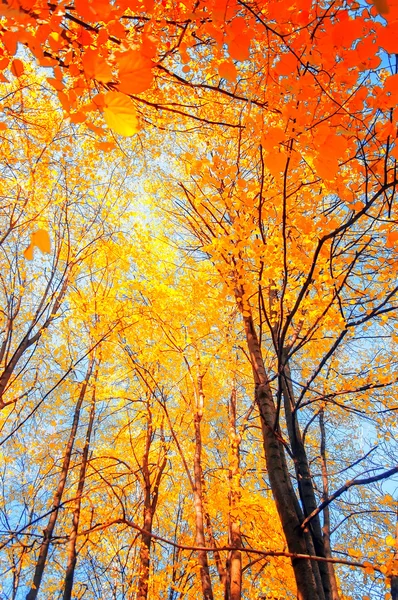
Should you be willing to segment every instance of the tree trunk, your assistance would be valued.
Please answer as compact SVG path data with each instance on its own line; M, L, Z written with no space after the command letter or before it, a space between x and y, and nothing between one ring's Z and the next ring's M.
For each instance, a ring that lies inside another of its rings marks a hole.
M64 456L59 481L53 500L53 509L50 515L47 526L43 532L43 540L40 547L39 556L36 565L31 589L26 596L26 600L35 600L38 594L42 580L49 548L56 523L69 469L71 457L79 421L81 408L92 371L93 363L93 359L91 357L85 379L82 384L78 400L76 405L71 429Z
M19 560L17 560L13 555L13 574L12 593L11 600L17 600L17 596L20 582L20 579L24 556L27 552L27 547L23 546Z
M221 584L225 586L227 574L226 570L224 567L222 558L217 548L217 544L213 534L213 528L209 513L206 510L205 515L206 529L210 545L214 550L212 553Z
M324 411L322 407L320 414L321 450L321 463L323 487L322 501L327 501L329 496L327 464L326 457L326 440L324 420ZM330 539L330 517L329 506L327 505L323 510L323 535L325 556L332 559L332 555ZM333 563L327 563L331 587L331 596L332 600L339 600L339 596L337 582Z
M67 552L67 565L64 584L63 600L71 600L74 576L77 559L76 545L80 518L82 494L84 489L88 460L88 456L93 426L95 416L96 394L95 382L98 376L98 365L95 374L90 411L89 419L83 451L75 502L75 504L72 521L72 529L69 538L69 542Z
M240 437L236 427L236 388L234 387L232 391L229 406L229 438L230 448L229 481L229 545L235 548L229 554L227 562L227 577L225 591L225 600L241 600L242 588L242 560L240 548L242 547L242 540L240 528L240 518L236 513L241 494L240 493Z
M243 317L247 344L252 364L255 387L255 400L260 413L264 451L268 474L272 491L290 553L307 554L307 545L305 536L301 529L300 508L291 481L285 458L284 449L279 429L276 422L277 415L270 385L267 377L260 347L251 315ZM292 564L297 586L298 600L321 600L311 564L309 559L292 559Z
M203 475L201 458L202 454L201 425L201 420L203 415L204 397L202 382L203 375L198 375L198 390L196 396L196 410L194 418L195 442L194 467L194 501L196 521L196 536L195 541L197 546L206 547L206 542L204 532L204 517L203 494ZM198 551L198 560L200 568L200 574L203 598L205 600L213 600L213 594L210 576L207 553L206 551Z
M398 570L398 509L397 512L396 524L395 541L395 549L393 558L392 569L395 574L391 576L390 584L392 600L398 600L398 574L397 576Z
M291 449L293 454L299 492L305 518L316 509L318 504L315 495L314 487L307 456L300 429L294 410L295 402L290 369L287 358L288 352L284 349L282 355L282 368L281 385L284 402L285 416ZM318 583L320 597L324 596L325 600L335 600L332 589L332 584L327 563L313 561L312 566L315 578ZM319 514L309 524L309 534L312 538L308 544L310 549L312 545L317 556L326 557Z
M152 415L148 400L147 406L148 414L145 451L144 451L142 471L144 480L144 510L143 529L145 530L141 535L140 564L139 577L137 595L137 600L147 600L149 588L150 556L151 549L153 520L156 510L159 493L159 488L162 476L167 463L167 455L166 450L160 464L158 463L158 471L154 482L152 485L149 463L150 450L153 438ZM164 438L162 433L162 440L164 448Z

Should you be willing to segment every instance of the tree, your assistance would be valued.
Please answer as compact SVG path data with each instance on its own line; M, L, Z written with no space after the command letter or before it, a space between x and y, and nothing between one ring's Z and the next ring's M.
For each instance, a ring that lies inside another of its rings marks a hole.
M80 465L74 462L69 474L77 473L74 536L82 539L78 553L70 544L76 593L85 591L93 597L198 597L271 595L326 600L348 597L359 580L336 566L342 562L364 570L374 583L363 583L364 596L380 594L380 576L387 575L392 595L396 594L395 520L392 477L398 472L394 450L397 285L394 280L398 236L395 217L397 110L396 38L398 17L396 2L375 2L375 6L299 2L290 4L218 0L202 3L141 2L92 3L81 0L70 6L24 2L3 3L2 58L6 110L12 116L2 124L4 173L4 281L3 408L7 458L27 463L27 485L34 489L35 460L24 436L29 434L43 453L43 444L32 431L33 418L61 429L61 421L43 399L68 396L68 377L100 343L103 356L96 386L98 431ZM14 575L12 594L29 580L22 562L36 563L36 545L21 542L25 535L42 540L38 528L52 491L49 461L42 498L20 505L24 526L9 518L16 478L5 473L4 534ZM65 545L70 527L62 517L52 544L53 577L43 584L50 594L64 577L58 565L66 563ZM52 267L39 269L27 262L38 249L48 252ZM29 50L51 77L33 76ZM177 486L188 479L187 499L172 491L171 476ZM135 465L122 454L127 434ZM53 454L60 458L63 435L58 431ZM252 499L267 515L254 521ZM49 372L52 379L41 400L38 393ZM25 232L25 258L20 250L19 232ZM27 290L24 274L26 264L33 274ZM264 534L272 516L276 522L268 539ZM112 372L113 391L103 381ZM27 48L15 57L17 41ZM295 584L285 566L290 558Z

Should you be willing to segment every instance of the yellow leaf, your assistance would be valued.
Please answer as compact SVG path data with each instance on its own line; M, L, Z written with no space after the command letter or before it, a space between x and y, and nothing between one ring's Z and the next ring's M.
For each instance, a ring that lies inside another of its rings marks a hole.
M385 540L386 544L389 546L394 547L395 545L395 540L392 535L388 535Z
M107 92L104 97L105 98L104 113L105 120L109 128L115 132L124 136L132 136L138 130L138 123L133 102L125 95L119 92Z

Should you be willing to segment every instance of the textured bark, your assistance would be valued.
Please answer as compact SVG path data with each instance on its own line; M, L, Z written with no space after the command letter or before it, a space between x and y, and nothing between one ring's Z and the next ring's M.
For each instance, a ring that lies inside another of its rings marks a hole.
M395 550L393 559L393 563L392 567L395 573L398 573L398 510L397 512L396 526L395 541ZM391 576L390 585L392 600L398 600L398 575L396 574Z
M13 560L13 574L12 593L11 600L17 600L17 597L19 586L21 575L22 566L23 566L24 557L28 549L25 545L22 549L21 554L18 561L14 555Z
M391 579L391 592L392 600L398 600L398 578L397 576L393 576Z
M295 467L300 498L305 518L314 511L318 505L315 495L312 477L305 448L296 415L293 411L295 406L294 395L289 364L287 358L287 352L285 348L282 355L282 369L281 384L284 403L286 423ZM335 600L333 593L333 588L327 563L312 561L312 566L318 585L319 595L327 600ZM311 522L308 532L312 539L306 544L313 545L316 556L326 557L320 519L318 514Z
M69 537L69 541L67 551L67 565L64 583L63 600L71 600L72 594L74 576L77 559L76 545L81 511L81 502L85 483L88 461L88 457L91 438L95 415L96 395L95 381L91 401L89 420L82 455L82 460L80 468L78 484L72 521L72 529ZM95 375L96 382L98 375L98 366Z
M149 462L150 452L154 432L152 422L152 414L148 401L147 405L148 417L146 435L146 441L142 467L142 473L144 481L144 504L143 527L144 531L141 535L140 562L139 578L136 599L139 600L147 600L149 588L150 558L152 537L153 520L156 510L159 493L159 488L162 476L167 463L167 458L166 451L160 462L155 480L152 484ZM164 440L162 436L163 444Z
M326 501L329 497L328 478L326 455L326 438L324 420L324 412L322 408L320 415L321 449L321 463L323 487L322 501ZM332 555L330 539L330 519L329 506L327 505L323 511L323 526L322 528L323 534L325 557L332 558ZM332 600L339 600L339 595L335 571L333 563L329 562L327 564L331 587L331 596Z
M236 390L235 387L232 391L229 404L229 442L230 446L229 483L229 545L235 548L229 554L227 562L227 577L225 591L225 600L241 600L242 588L242 558L240 549L242 546L242 541L239 516L236 512L241 495L240 490L240 436L237 430L236 423L236 403L237 401Z
M247 344L252 364L255 386L255 399L260 413L262 430L263 444L267 469L271 487L282 526L290 552L294 553L307 554L308 550L305 536L300 527L301 523L299 505L291 481L285 458L283 445L279 429L276 424L277 414L260 347L253 321L251 316L244 316L244 324ZM292 564L296 580L298 597L299 600L321 600L310 560L304 559L293 559Z
M202 380L202 376L198 375L198 388L196 396L196 409L194 417L195 443L194 466L194 504L195 510L196 532L195 541L197 546L205 547L206 543L204 531L204 515L203 490L202 450L201 427L201 422L203 414L204 398ZM205 600L213 600L213 594L208 562L207 551L197 551L203 598Z
M213 529L209 513L205 512L206 531L207 531L209 542L211 547L215 550L212 552L216 566L220 581L224 587L225 585L227 574L226 570L224 567L222 558L220 553L217 549L217 545L213 533Z
M91 357L85 379L82 384L78 400L76 404L72 425L68 441L66 446L60 475L56 491L54 495L52 509L47 526L43 532L43 537L34 573L32 585L30 590L26 596L26 600L35 600L39 591L43 576L50 544L55 526L57 521L59 509L61 502L69 470L70 462L79 421L81 409L91 374L93 365L93 360Z

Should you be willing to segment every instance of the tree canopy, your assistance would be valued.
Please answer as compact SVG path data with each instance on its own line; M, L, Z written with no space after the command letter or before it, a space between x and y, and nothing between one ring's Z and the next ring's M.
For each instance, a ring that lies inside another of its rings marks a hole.
M0 593L3 599L226 600L398 600L397 461L398 222L395 201L398 180L398 2L394 0L354 1L278 0L82 0L51 2L40 0L2 0L0 36L0 320Z

